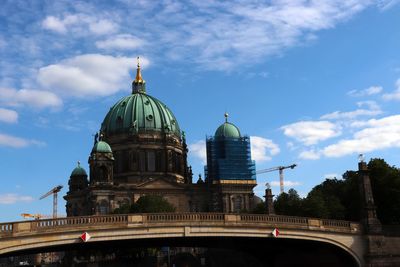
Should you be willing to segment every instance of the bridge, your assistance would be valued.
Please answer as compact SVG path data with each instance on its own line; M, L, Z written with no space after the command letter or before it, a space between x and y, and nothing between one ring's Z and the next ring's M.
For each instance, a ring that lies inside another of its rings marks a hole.
M80 237L83 232L88 232L92 237L86 244L100 242L111 242L127 240L144 240L173 238L177 239L188 238L252 238L313 241L331 245L350 255L358 266L364 266L365 243L360 224L353 222L310 218L270 215L234 214L210 213L162 213L158 214L138 214L71 217L53 219L0 223L0 256L12 255L17 253L49 249L60 247L72 247L83 243ZM275 237L271 234L275 228L279 229L280 235Z

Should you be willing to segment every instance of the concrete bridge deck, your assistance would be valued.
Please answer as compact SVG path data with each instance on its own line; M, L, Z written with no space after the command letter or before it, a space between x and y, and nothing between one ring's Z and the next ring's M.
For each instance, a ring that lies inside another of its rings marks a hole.
M214 237L276 238L272 236L273 228L279 228L280 234L277 238L286 239L308 240L327 243L331 244L345 251L352 256L359 266L364 265L365 243L360 224L353 222L310 218L270 215L234 214L210 213L163 213L158 214L136 214L75 217L3 223L0 224L0 256L39 248L48 249L54 247L67 245L72 246L82 242L79 236L85 231L90 233L91 239L87 242L103 242L121 240L168 238Z

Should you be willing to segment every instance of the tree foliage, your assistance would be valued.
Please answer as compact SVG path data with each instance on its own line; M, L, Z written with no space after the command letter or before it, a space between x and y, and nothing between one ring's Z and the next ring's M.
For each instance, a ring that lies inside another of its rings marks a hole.
M289 189L288 193L283 193L279 195L276 199L274 203L275 212L278 214L284 214L294 216L303 216L302 209L302 200L295 189Z
M358 174L356 171L348 171L343 174L343 179L328 179L313 188L305 198L300 198L295 189L290 189L287 193L283 193L278 196L274 202L275 210L277 214L282 214L286 215L336 219L342 219L356 221L360 220L361 204L361 199L359 191ZM373 193L378 217L383 224L400 224L400 170L394 166L390 166L382 159L371 159L368 165Z
M259 203L255 205L255 206L251 212L253 214L262 214L266 212L266 206L265 201L264 203L263 201Z
M394 166L390 166L382 159L374 159L369 162L368 167L370 171L371 183L373 190L375 204L378 208L377 211L377 215L381 222L387 224L400 224L400 170Z
M165 199L161 196L157 195L146 195L141 197L136 201L136 202L131 205L123 205L120 207L114 210L114 213L118 214L135 213L145 213L168 212L174 212L176 208Z

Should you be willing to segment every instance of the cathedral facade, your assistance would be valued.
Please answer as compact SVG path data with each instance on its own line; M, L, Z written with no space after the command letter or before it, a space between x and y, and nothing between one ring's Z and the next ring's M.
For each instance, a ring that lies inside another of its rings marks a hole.
M109 110L94 141L94 145L88 160L90 169L89 176L79 164L72 172L69 181L69 190L65 196L67 216L76 216L112 213L116 209L124 205L131 205L144 195L159 195L173 205L178 212L236 212L253 209L255 197L252 189L256 186L254 162L250 159L250 141L248 137L240 135L239 129L227 120L217 129L214 136L207 138L207 163L204 182L200 176L196 184L192 180L192 171L187 162L188 149L184 134L179 127L178 121L170 109L164 103L146 93L146 83L141 76L141 69L138 63L136 77L132 84L132 94L121 99Z

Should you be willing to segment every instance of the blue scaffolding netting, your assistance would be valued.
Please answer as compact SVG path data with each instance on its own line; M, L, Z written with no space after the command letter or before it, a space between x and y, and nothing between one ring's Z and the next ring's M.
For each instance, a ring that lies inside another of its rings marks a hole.
M238 137L238 138L218 136L216 137L206 137L207 161L207 166L205 166L205 176L207 181L210 182L217 180L256 180L255 166L255 162L251 160L250 139L248 136Z

